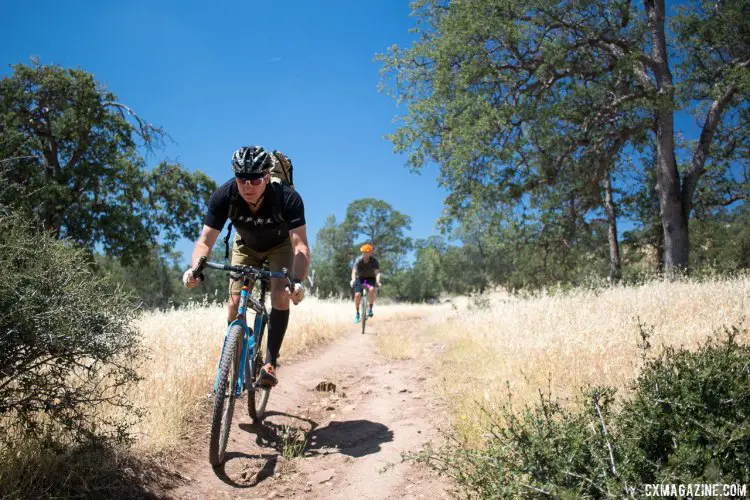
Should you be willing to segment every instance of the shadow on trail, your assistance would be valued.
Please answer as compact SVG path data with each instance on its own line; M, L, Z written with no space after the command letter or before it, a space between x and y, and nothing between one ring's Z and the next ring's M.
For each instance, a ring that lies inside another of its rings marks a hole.
M186 478L175 469L154 458L138 456L134 451L104 442L65 449L58 443L46 443L54 446L36 449L27 456L22 457L25 461L24 470L18 469L23 474L0 474L0 498L78 498L101 499L171 499L170 491L186 483ZM1 467L7 467L10 471L11 462L4 462Z
M393 431L383 424L366 420L353 420L349 421L332 421L326 426L315 430L308 435L308 445L306 449L314 453L338 453L357 458L379 452L383 443L393 441Z
M225 455L225 462L221 465L213 469L217 477L227 485L237 488L248 488L253 487L274 474L277 463L278 455L274 454L248 454L240 452L227 452Z
M255 442L259 447L272 448L282 455L289 451L291 446L298 442L304 442L304 437L315 430L319 424L311 419L278 411L269 411L261 424L253 424L243 423L239 424L239 428L244 431L255 435Z
M383 424L367 420L333 421L324 427L318 428L317 423L309 419L279 412L269 412L262 425L239 424L241 429L256 436L256 443L260 446L273 448L282 455L292 452L297 455L312 456L322 454L338 453L357 458L379 452L382 444L393 441L393 431ZM297 425L275 422L272 416L280 416L299 421L307 425Z

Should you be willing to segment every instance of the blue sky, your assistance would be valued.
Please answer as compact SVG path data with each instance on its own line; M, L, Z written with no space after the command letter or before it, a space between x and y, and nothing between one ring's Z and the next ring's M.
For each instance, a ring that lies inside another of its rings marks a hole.
M341 220L350 201L368 196L382 199L413 219L409 236L418 238L436 234L435 221L441 215L445 191L438 189L434 167L415 176L404 165L407 158L392 153L392 144L383 137L396 128L392 119L403 112L389 96L377 92L380 65L373 58L393 44L408 45L413 36L408 31L413 24L407 1L257 1L231 2L139 1L117 2L88 1L62 2L32 0L3 3L3 32L0 39L0 75L10 74L9 64L29 62L31 56L38 56L42 63L81 68L92 73L125 103L150 122L164 127L175 141L147 158L151 166L163 159L179 160L190 170L201 169L220 184L231 177L229 161L232 151L242 145L258 144L286 152L295 162L295 184L305 201L309 236L312 241L330 213ZM176 248L189 256L193 242L181 241Z
M380 64L374 61L375 53L383 53L391 44L409 45L414 36L408 32L414 23L407 0L351 1L222 1L209 4L192 1L62 2L32 0L6 3L2 7L3 31L0 37L0 76L10 74L9 65L39 57L42 63L83 68L147 120L166 129L174 141L147 158L151 166L164 159L179 160L187 169L204 171L220 184L231 177L229 162L232 151L243 145L257 144L286 152L295 162L295 184L305 200L309 237L314 246L315 235L330 214L341 220L350 201L368 196L382 199L412 218L411 238L424 238L436 233L435 222L441 214L446 191L437 186L437 168L429 165L420 176L410 173L404 165L407 158L392 153L392 144L383 137L395 129L394 118L405 113L389 96L378 92ZM694 119L679 113L676 126L695 138L698 132ZM176 247L189 258L193 241L183 240ZM631 221L619 220L620 233L633 227Z

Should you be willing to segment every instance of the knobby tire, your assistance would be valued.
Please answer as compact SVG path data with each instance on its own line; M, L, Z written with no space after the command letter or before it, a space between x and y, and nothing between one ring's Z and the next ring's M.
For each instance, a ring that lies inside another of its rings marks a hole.
M226 345L219 366L220 377L217 389L214 395L214 401L209 450L209 460L212 466L216 467L224 462L224 456L230 431L235 399L235 393L239 371L238 367L244 329L241 325L234 325L230 330L227 336Z
M362 323L361 333L364 334L365 332L365 327L367 319L368 305L368 300L366 294L369 292L365 289L362 293L361 302L361 325Z

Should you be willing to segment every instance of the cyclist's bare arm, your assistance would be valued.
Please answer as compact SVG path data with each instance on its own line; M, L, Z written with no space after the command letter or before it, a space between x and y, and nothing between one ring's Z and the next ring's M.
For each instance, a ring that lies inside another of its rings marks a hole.
M204 256L208 256L220 233L220 230L215 229L208 226L204 225L201 234L196 242L192 256L192 267L195 268L198 264L200 257Z
M292 267L290 274L291 278L304 281L307 277L310 260L310 253L307 238L306 229L306 225L304 225L289 231L292 246L294 255Z
M380 278L381 274L380 269L375 269L375 276L377 285L380 286Z
M197 268L199 261L202 257L208 257L213 246L220 232L221 231L204 225L201 234L196 242L191 260L192 264L191 268L186 271L183 275L183 282L186 287L191 288L198 286L199 282L199 278L193 276L193 269Z

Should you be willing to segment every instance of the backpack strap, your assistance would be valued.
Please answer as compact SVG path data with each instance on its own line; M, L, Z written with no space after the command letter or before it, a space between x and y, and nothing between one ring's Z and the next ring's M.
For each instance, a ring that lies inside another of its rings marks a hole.
M227 234L224 241L225 247L225 259L229 259L229 240L231 235L232 227L232 223L230 219L230 222L227 228Z
M229 224L227 228L227 233L224 241L225 247L225 259L229 259L229 242L233 225L232 219L237 215L239 209L238 206L239 196L239 192L232 195L230 201L230 205L228 214Z

